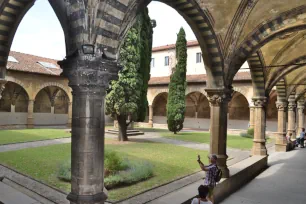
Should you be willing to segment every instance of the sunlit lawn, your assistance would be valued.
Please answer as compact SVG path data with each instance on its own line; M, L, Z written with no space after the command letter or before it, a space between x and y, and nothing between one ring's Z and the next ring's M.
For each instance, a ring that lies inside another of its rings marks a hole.
M25 142L41 140L45 140L58 138L69 137L70 135L71 134L63 129L25 129L23 130L0 130L0 145L12 143Z
M193 142L202 143L210 143L210 133L204 132L181 132L177 134L176 135L170 132L164 133L166 132L160 134L163 135L161 136L171 139ZM228 135L227 138L227 146L233 148L241 149L246 150L250 150L252 147L253 143L253 139L251 138L243 137L235 135ZM268 143L272 140L268 139Z
M196 163L197 154L201 154L204 159L207 154L206 151L195 150L168 144L152 143L137 143L133 142L128 144L109 144L105 147L117 152L124 157L130 160L146 160L152 163L154 167L154 177L146 181L141 182L134 185L109 191L109 200L118 200L129 197L133 195L165 183L195 172L199 170L197 162ZM56 145L34 148L15 151L0 153L0 161L4 164L44 182L68 192L70 191L70 184L61 181L56 178L56 174L59 163L69 158L70 158L70 152L71 144L59 144L61 145Z

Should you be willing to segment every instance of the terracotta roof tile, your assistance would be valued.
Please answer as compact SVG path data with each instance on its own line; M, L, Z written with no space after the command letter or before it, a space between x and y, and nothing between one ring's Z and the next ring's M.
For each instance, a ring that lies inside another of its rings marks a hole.
M57 65L57 60L41 57L23 53L12 51L11 50L9 56L11 56L15 58L18 62L19 63L8 61L7 65L7 69L9 70L13 70L25 72L35 73L42 74L59 76L62 72L62 70L58 64ZM50 63L56 66L56 68L47 68L37 62L43 62Z
M171 49L175 49L175 44L172 44L168 45L160 46L152 48L152 52L162 51ZM187 47L199 46L197 45L199 45L198 41L188 41L187 43Z
M166 76L164 77L151 77L150 82L149 80L149 85L160 85L169 84L170 80L170 76ZM206 80L207 79L205 74L202 74L198 75L187 75L186 78L187 82L190 83L196 83L205 82ZM249 72L238 72L235 77L234 80L251 80L251 76Z

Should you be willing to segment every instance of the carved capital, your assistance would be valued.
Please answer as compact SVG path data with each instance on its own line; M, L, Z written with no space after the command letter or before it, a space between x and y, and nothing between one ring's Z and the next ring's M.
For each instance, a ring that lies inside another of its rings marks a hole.
M305 108L305 101L303 100L302 100L298 101L297 110L298 108L298 110L303 112Z
M295 111L295 110L297 106L295 101L289 101L288 107L288 111Z
M108 87L111 80L115 80L118 76L118 72L121 68L117 62L118 61L106 59L101 56L91 55L85 55L78 51L75 55L67 57L66 59L58 63L63 69L63 75L69 79L69 85L74 91L78 90L90 92L91 90L96 91L97 89L105 91Z
M276 102L276 106L279 112L280 111L286 111L288 106L289 105L285 102L278 102L280 101Z
M267 97L254 97L253 99L252 97L253 104L254 102L254 107L257 108L261 108L266 106L268 101Z
M211 106L219 106L223 104L227 104L231 99L233 94L233 90L231 89L205 89L205 92L206 90L208 100Z

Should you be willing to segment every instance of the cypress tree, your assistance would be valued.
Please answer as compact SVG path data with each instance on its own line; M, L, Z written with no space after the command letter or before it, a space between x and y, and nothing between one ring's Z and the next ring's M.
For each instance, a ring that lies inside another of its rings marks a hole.
M183 127L185 111L186 107L185 101L186 79L187 55L187 44L185 32L183 28L181 28L178 34L176 44L176 55L177 63L174 71L170 78L169 89L168 99L167 104L167 117L168 129L175 134L180 131Z
M148 9L146 7L143 12L140 15L140 51L141 55L140 64L140 75L142 76L143 82L140 99L138 106L138 119L137 117L138 122L142 122L145 120L147 113L147 109L148 105L147 96L148 83L150 78L150 67L152 52L153 27L148 13Z
M111 116L118 121L119 129L119 134L118 141L127 141L127 128L129 124L126 121L130 115L131 121L137 117L138 105L140 99L141 93L140 87L142 87L142 77L140 74L140 51L139 47L140 41L140 24L138 18L135 25L129 30L127 34L124 42L119 52L119 62L123 67L122 71L119 72L119 77L117 81L112 81L110 89L106 97L106 114Z

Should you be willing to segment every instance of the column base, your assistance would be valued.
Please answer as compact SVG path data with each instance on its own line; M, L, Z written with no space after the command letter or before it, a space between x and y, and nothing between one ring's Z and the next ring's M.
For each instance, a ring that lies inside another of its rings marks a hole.
M33 129L34 127L34 119L32 118L27 118L27 128L29 129Z
M277 138L276 137L275 151L280 152L286 152L287 150L287 145L288 147L287 142L286 133L284 132L279 132Z
M153 128L153 122L149 122L148 125L150 128Z
M252 156L256 156L254 155L261 156L265 156L269 155L267 153L266 144L265 146L266 142L265 138L264 140L262 140L258 139L260 140L258 140L254 139L253 142L253 147L251 153L252 151Z
M230 174L229 170L227 166L227 162L226 164L228 156L226 155L217 155L218 161L217 159L217 164L218 168L220 168L222 172L222 178L229 178Z
M93 195L77 195L73 193L69 193L67 197L67 200L69 200L71 204L104 204L104 203L107 199L107 195L103 192Z

